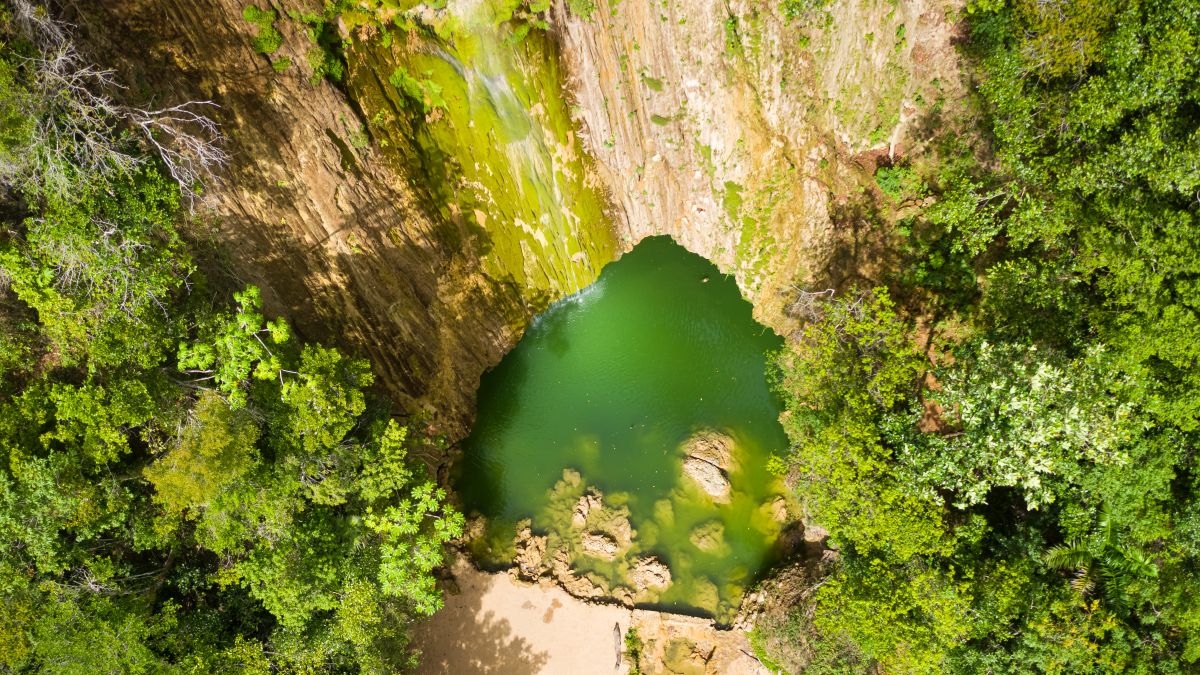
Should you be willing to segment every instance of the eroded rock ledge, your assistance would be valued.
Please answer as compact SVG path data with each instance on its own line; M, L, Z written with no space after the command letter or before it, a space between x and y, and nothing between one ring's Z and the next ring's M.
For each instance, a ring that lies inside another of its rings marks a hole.
M631 607L638 602L652 602L671 585L671 572L663 562L652 556L632 557L628 555L637 533L630 525L628 508L606 504L604 495L594 487L584 487L580 473L567 468L550 493L551 509L562 512L561 520L570 524L544 534L534 534L529 519L519 523L514 545L516 555L513 575L525 582L552 581L574 596L581 598L609 598ZM576 562L583 556L616 563L624 572L623 582L615 583L604 577L576 569Z
M529 518L518 523L511 550L513 555L510 573L517 581L558 586L577 598L614 601L628 607L657 602L676 580L668 562L638 546L638 533L630 521L626 494L607 496L593 486L586 485L580 473L567 468L548 494L548 505L539 516L540 531L535 531ZM733 440L718 432L706 431L697 434L680 446L679 453L706 466L734 467ZM794 520L786 498L777 495L758 506L764 517L779 524L784 534L776 545L786 554L806 547L806 529ZM687 577L689 604L730 620L736 607L724 604L716 581L700 576ZM687 536L692 546L701 554L723 556L730 551L724 524L714 511L713 518L695 525ZM672 499L662 499L655 503L653 524L665 524L675 520ZM486 527L480 518L467 539L483 545ZM499 564L507 554L484 545L485 558ZM671 494L693 501L707 497L679 490ZM496 553L501 553L501 560L493 559Z

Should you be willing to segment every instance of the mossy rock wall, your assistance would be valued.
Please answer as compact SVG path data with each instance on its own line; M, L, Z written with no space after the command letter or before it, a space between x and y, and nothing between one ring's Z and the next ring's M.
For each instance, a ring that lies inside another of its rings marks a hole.
M840 217L844 203L864 189L862 153L902 150L907 131L955 76L950 9L925 0L895 5L884 0L840 2L812 18L786 19L775 4L598 0L586 17L574 14L565 2L539 3L537 26L527 30L505 18L525 10L508 1L450 2L442 10L411 3L420 13L417 29L385 40L362 25L336 27L352 39L341 84L324 79L300 15L322 9L316 0L273 0L257 4L276 13L280 44L268 55L255 48L260 27L243 18L243 0L98 0L70 5L91 54L129 86L122 95L137 104L211 100L234 161L212 186L194 236L213 240L221 252L210 265L232 285L260 285L268 312L285 315L306 339L332 342L368 358L401 412L434 411L431 429L459 439L469 428L479 376L515 344L530 319L550 302L593 281L602 266L646 236L666 233L735 277L761 320L783 333L791 327L785 308L794 288L854 277L857 251L839 230L859 231L858 216ZM884 106L894 127L866 129L860 112Z

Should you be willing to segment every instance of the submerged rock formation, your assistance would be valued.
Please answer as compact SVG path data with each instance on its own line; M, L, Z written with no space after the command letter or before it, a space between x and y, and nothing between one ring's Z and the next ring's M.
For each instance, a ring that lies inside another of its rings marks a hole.
M593 489L589 489L579 500L573 510L571 523L573 528L580 529L586 525L588 515L594 510L602 507L602 495Z
M566 550L561 549L555 552L550 565L551 573L558 584L568 593L578 598L595 598L605 596L608 589L598 584L588 577L579 575L573 567L569 555Z
M618 551L618 545L616 540L612 536L602 532L585 532L582 536L582 550L587 555L608 560L612 560L616 555Z
M709 496L717 503L729 503L731 493L731 485L727 476L719 467L698 458L688 457L683 462L683 474L691 479L699 486L701 490Z
M636 534L630 522L629 509L623 506L617 507L606 505L603 493L594 487L588 487L576 503L571 513L570 522L571 528L579 533L583 550L586 554L612 558L618 552L629 548ZM560 492L565 488L569 489L570 484L559 482L551 493Z
M705 553L714 554L722 551L728 547L724 537L725 527L722 522L713 519L694 528L690 536L690 540L694 546Z
M725 471L733 470L735 459L734 453L735 445L733 438L725 434L711 430L707 430L696 433L682 444L684 454L689 457L707 462Z
M762 504L760 511L767 515L773 521L780 524L788 522L790 517L787 500L784 496L780 495Z
M547 508L538 517L538 524L546 533L542 535L533 534L531 519L526 519L517 523L517 533L513 543L514 553L512 575L522 581L537 581L548 577L572 595L582 598L610 597L632 606L635 592L618 578L609 579L588 570L590 558L614 563L616 570L627 569L637 533L632 527L628 507L607 504L604 494L593 486L586 486L579 472L568 468L549 491ZM484 537L484 528L478 527L474 537Z

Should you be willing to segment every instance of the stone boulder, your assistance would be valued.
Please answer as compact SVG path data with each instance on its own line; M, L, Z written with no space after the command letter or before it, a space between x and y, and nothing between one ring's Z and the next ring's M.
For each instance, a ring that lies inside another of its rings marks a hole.
M585 494L581 496L573 509L571 523L575 529L583 529L586 524L588 515L593 511L602 507L603 495L593 488L590 488Z
M732 489L728 477L721 468L702 459L687 456L683 463L683 473L697 484L701 490L711 497L716 503L729 503Z
M734 464L734 440L729 435L710 430L706 430L695 433L683 443L682 448L686 456L704 461L715 466L724 471L730 471Z
M693 435L681 445L684 456L683 472L717 503L726 503L730 500L731 486L727 475L734 463L734 441L730 436L711 430L704 430Z
M582 535L582 551L587 555L608 560L612 560L616 555L618 551L618 542L611 536L601 532L587 532Z
M611 559L619 551L629 548L636 533L633 529L629 519L629 513L627 507L616 507L605 505L605 496L596 487L588 487L573 506L571 514L571 526L573 530L583 532L581 536L584 554Z
M629 579L635 589L639 592L651 589L664 589L671 585L672 580L670 569L656 557L651 556L638 559L629 573Z
M521 521L525 526L520 529L515 540L515 569L517 578L526 581L533 581L544 575L549 570L546 562L547 542L547 537L534 535L527 521Z

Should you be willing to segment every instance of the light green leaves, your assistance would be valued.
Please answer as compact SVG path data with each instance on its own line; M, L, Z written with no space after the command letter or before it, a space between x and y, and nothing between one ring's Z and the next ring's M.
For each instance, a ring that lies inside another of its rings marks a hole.
M381 543L381 559L378 577L381 589L386 594L402 598L420 614L431 614L441 607L442 601L431 572L443 563L443 551L446 543L462 535L464 516L445 507L446 493L429 481L417 486L396 505L387 507L378 515L369 511L363 520L366 527L380 537Z
M134 380L114 382L110 389L95 385L80 386L56 385L51 388L49 397L55 407L57 425L43 436L43 442L49 443L53 441L77 445L83 456L98 464L106 464L117 460L120 455L128 451L128 441L131 430L143 424L154 415L155 404L144 383Z
M234 409L214 394L206 393L200 399L193 410L191 419L181 431L177 442L161 457L145 469L144 474L155 489L155 498L168 513L175 514L206 507L223 491L249 471L258 462L258 451L255 445L260 432L249 415Z
M870 292L829 300L817 305L812 320L776 359L776 385L788 409L782 421L793 445L790 461L803 481L798 491L816 518L835 539L859 547L887 551L902 559L946 546L939 504L907 490L891 471L891 450L883 433L889 424L914 425L916 419L894 410L915 392L924 364L884 288Z
M348 433L365 409L365 402L362 390L374 381L366 361L347 358L336 350L307 344L303 350L298 372L284 379L281 389L281 400L290 408L285 422L289 427L289 442L307 455L317 455L334 449Z
M939 500L948 493L957 509L985 502L988 492L998 486L1017 487L1032 510L1053 502L1081 475L1081 463L1121 465L1128 460L1125 446L1138 432L1134 405L1121 395L1130 385L1128 379L1113 371L1110 358L1097 346L1083 358L1072 360L1033 347L983 342L959 353L955 365L940 372L941 391L928 395L941 404L943 421L956 431L947 435L925 434L904 445L897 455L913 487L928 499Z
M186 374L197 376L192 380L198 383L212 380L227 397L231 406L235 408L245 405L247 380L252 376L256 379L265 380L278 377L282 380L282 362L275 350L289 339L290 331L282 319L266 322L260 312L260 296L257 287L251 286L233 296L238 306L233 314L221 314L212 318L201 328L199 339L192 343L180 344L178 352L178 369Z

